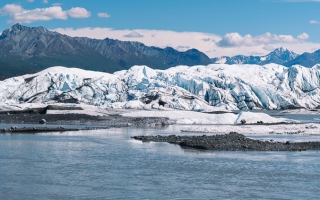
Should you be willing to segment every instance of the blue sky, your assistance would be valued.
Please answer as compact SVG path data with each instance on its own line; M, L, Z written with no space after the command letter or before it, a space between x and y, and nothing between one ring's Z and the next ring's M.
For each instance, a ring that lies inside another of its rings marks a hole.
M138 41L151 45L162 47L169 46L182 51L192 48L196 48L204 52L211 57L217 56L243 54L247 55L251 54L260 55L265 54L277 47L283 46L298 53L305 51L311 52L320 48L320 17L319 13L320 7L320 0L203 0L199 1L193 0L163 0L159 1L147 0L56 0L24 0L16 1L2 0L0 4L1 19L0 30L5 29L17 22L29 26L40 26L73 36L84 36L102 39L107 37L121 40Z

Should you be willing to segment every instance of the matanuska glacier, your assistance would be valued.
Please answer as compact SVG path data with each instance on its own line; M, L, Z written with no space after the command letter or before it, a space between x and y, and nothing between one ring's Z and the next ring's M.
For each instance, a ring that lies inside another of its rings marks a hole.
M316 108L320 103L320 65L309 68L297 65L288 68L277 64L268 64L263 66L255 65L238 65L213 64L206 66L179 66L163 70L155 70L145 66L133 66L128 70L118 71L113 74L89 71L76 68L52 67L37 73L10 78L0 82L0 97L2 105L12 105L22 103L80 103L117 108L126 108L149 109L170 108L184 110L207 111L217 107L228 110L271 109L284 109L294 107Z

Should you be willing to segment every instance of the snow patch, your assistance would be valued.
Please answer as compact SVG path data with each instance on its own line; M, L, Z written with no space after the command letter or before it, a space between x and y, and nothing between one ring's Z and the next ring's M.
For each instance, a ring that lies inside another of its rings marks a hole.
M237 117L237 118L234 123L237 124L241 124L241 120L245 120L247 124L254 124L261 121L264 123L279 123L283 122L288 123L299 122L294 120L283 118L275 118L270 116L270 115L263 113L242 112L240 112Z
M282 123L280 122L289 123L294 123L292 122L298 123L299 121L292 120L284 118L275 118L263 113L259 113L241 112L237 115L233 113L213 114L202 113L198 112L186 111L178 111L174 110L168 111L159 111L154 110L150 111L138 111L130 112L122 114L123 116L134 117L165 117L169 118L172 123L177 124L206 124L240 124L240 119L245 119L249 123L257 123L257 121L262 121L265 123Z
M219 134L226 134L232 132L236 132L242 134L246 134L269 135L277 135L281 134L281 135L285 134L292 135L319 135L320 128L319 124L313 123L309 123L311 124L287 124L271 125L273 126L267 125L243 125L239 126L231 125L215 125L207 126L209 125L203 126L192 126L180 129L183 132L208 133Z

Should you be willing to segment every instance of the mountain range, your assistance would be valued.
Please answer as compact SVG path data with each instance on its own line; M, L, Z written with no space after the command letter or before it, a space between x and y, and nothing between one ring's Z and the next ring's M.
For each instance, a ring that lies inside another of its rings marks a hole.
M28 27L20 24L16 24L11 27L3 31L0 37L0 76L9 76L28 73L45 69L52 66L56 66L75 67L97 71L103 71L112 72L127 69L134 65L148 65L158 69L165 69L179 65L206 65L213 62L205 54L195 49L191 49L185 52L180 52L170 47L162 48L147 46L141 43L115 40L107 38L102 40L82 37L72 37L48 30L42 27Z
M76 67L88 70L108 72L113 72L121 70L126 70L135 65L145 65L149 66L153 69L167 69L174 66L183 65L191 66L198 65L207 65L212 63L227 64L248 64L263 65L273 63L289 67L296 64L308 67L312 67L320 62L320 50L310 53L304 53L300 55L283 48L278 48L264 56L249 56L239 55L230 57L226 56L211 58L196 49L191 49L184 52L180 52L170 47L163 48L148 46L138 42L121 41L107 38L102 40L83 37L72 37L48 30L43 27L28 27L20 24L16 24L11 27L3 31L0 37L0 80L13 76L37 72L52 66Z
M211 58L211 59L213 63L222 64L250 64L263 65L273 63L285 66L290 67L293 65L301 65L309 68L319 63L320 63L320 50L318 50L312 53L304 53L300 55L292 51L290 51L282 47L276 49L268 54L264 56L251 56L253 55L247 56L241 55L231 56L233 57L226 56Z

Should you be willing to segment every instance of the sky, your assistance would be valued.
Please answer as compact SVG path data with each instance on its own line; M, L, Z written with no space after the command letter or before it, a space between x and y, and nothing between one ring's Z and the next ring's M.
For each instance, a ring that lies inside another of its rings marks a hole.
M265 55L276 48L283 47L298 53L311 52L320 49L320 0L157 0L64 0L21 0L15 1L1 0L0 7L0 32L17 23L32 27L42 26L53 31L72 36L79 36L99 39L110 38L125 41L137 41L149 46L165 47L170 46L182 52L192 48L196 48L211 57L242 55Z

